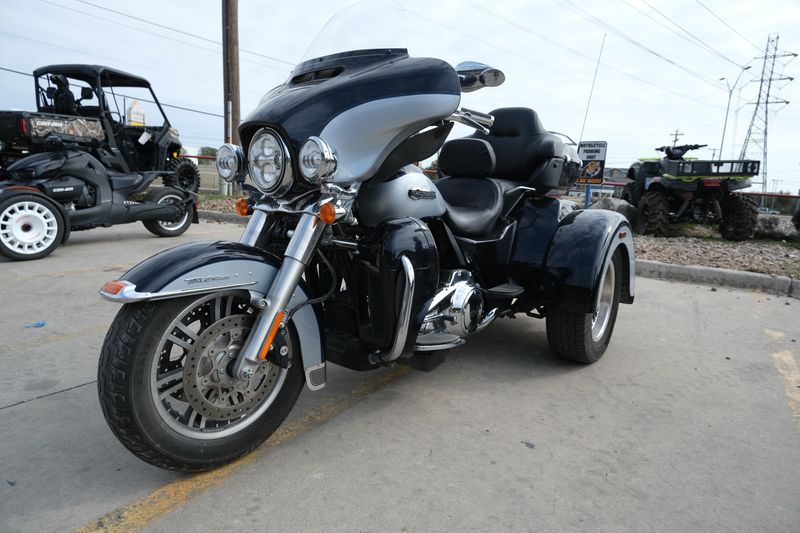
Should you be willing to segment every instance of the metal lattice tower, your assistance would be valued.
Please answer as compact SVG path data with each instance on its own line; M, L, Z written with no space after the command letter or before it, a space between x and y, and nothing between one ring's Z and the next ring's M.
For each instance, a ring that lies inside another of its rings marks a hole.
M780 57L794 57L798 54L786 53L778 53L779 34L770 34L768 37L764 56L755 58L763 60L757 101L748 103L755 106L752 118L741 150L740 159L748 159L748 154L752 160L760 157L761 163L760 169L762 192L767 192L768 132L770 105L787 105L788 101L769 97L772 90L774 81L791 81L792 78L775 74L775 67L776 59Z

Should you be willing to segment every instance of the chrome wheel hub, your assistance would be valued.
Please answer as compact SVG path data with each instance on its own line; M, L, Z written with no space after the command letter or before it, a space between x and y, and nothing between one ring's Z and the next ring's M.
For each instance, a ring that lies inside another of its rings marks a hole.
M183 382L188 402L201 415L215 420L226 421L240 417L248 413L265 398L278 373L277 367L267 362L262 363L248 380L243 380L232 378L230 371L254 320L251 315L235 315L224 318L212 325L201 335L187 354L187 361L184 367Z
M604 335L609 325L613 307L616 279L616 274L613 261L609 260L605 271L601 280L600 289L598 296L597 309L593 315L592 324L592 338L594 342L598 342Z

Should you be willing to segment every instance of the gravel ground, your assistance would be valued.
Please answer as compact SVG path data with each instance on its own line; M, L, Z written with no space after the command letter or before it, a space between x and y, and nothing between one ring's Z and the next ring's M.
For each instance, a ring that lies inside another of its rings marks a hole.
M637 258L683 265L695 265L739 270L800 278L800 248L778 242L760 241L735 242L706 238L684 237L662 238L636 235L635 240L635 249Z
M636 258L683 265L695 265L739 270L800 278L800 246L767 241L732 242L721 239L713 230L702 227L686 229L703 236L689 237L684 236L664 238L658 238L650 236L635 236ZM235 198L224 198L202 195L199 209L231 213L235 213Z

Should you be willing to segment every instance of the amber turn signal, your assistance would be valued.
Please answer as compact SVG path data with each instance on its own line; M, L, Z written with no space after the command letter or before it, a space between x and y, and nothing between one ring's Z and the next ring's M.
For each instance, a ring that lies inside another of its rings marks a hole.
M322 222L329 225L336 221L336 211L334 205L331 203L327 203L322 205L319 212L319 217Z
M122 290L126 287L126 283L122 281L116 280L106 281L101 290L105 293L113 295L116 295Z
M247 198L240 198L236 200L235 206L237 214L241 216L247 216L249 211L248 206L248 202Z
M270 346L272 345L283 319L285 315L285 311L279 311L276 316L275 320L272 325L270 329L267 337L264 344L261 349L259 356L259 360L265 360L268 354Z

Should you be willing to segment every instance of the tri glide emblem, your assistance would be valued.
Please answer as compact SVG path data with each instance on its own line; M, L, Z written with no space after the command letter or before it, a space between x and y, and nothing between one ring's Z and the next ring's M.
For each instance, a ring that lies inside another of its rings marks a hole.
M424 187L416 187L408 190L408 196L413 200L432 200L436 199L436 192Z
M232 276L228 275L212 275L210 276L201 277L185 278L184 281L188 284L204 283L212 281L217 281L229 279Z

